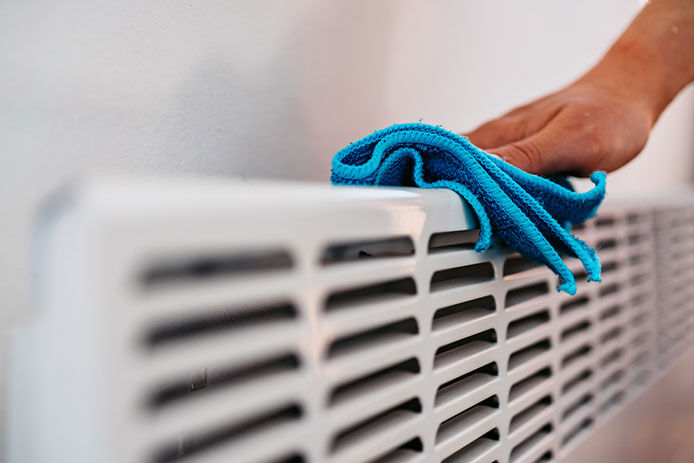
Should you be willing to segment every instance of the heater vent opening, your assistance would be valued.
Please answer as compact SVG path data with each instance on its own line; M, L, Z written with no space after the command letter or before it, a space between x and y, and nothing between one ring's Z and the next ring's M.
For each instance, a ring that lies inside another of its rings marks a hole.
M593 376L593 372L590 368L586 368L566 381L562 386L562 395L568 394L574 390L582 384L588 384Z
M251 419L240 421L233 421L220 427L196 434L178 436L162 446L152 456L150 460L153 463L168 463L191 457L209 449L225 444L265 433L270 433L276 429L297 423L303 414L300 406L295 403L272 412L262 414Z
M358 378L338 385L330 394L329 403L331 406L338 405L367 396L376 392L382 390L395 386L417 376L421 371L419 362L415 357Z
M464 431L473 425L482 421L493 415L499 409L499 401L497 396L492 396L477 404L472 406L465 410L442 422L439 426L436 436L436 443L438 444L454 437L458 434Z
M415 296L417 292L414 278L408 277L404 278L351 288L334 292L328 296L325 306L327 312L369 304L388 302L394 301L409 297Z
M420 438L416 437L408 441L378 458L374 460L369 461L369 463L392 463L408 461L418 456L423 450L423 445Z
M403 236L397 237L339 243L328 246L324 251L321 258L321 264L325 265L329 265L359 261L367 259L376 259L411 256L414 255L415 250L413 241L410 237Z
M494 270L491 262L483 262L459 267L436 271L431 278L431 283L430 287L432 292L450 289L454 289L463 286L481 283L491 281L494 277Z
M179 318L168 321L162 322L151 328L145 337L145 343L148 347L153 348L166 344L191 338L195 338L223 332L236 333L245 330L253 330L273 327L279 324L293 324L298 317L296 305L286 302L263 306L241 306L233 308L219 310L214 312L201 310L199 315Z
M562 359L561 364L562 368L566 368L573 364L581 359L586 358L591 352L593 348L590 344L584 344L565 355Z
M562 437L560 444L562 448L578 438L582 434L590 428L592 427L593 421L592 417L587 417L579 423Z
M163 383L151 394L148 400L148 408L157 409L179 400L193 398L203 392L208 392L222 388L263 381L271 381L276 377L284 374L296 372L300 366L299 357L293 353L267 359L260 359L242 365L225 368L203 368L180 376L180 378Z
M508 369L512 370L523 364L536 358L550 350L551 344L549 339L544 339L529 346L516 351L510 355L508 363Z
M518 429L546 410L549 409L553 402L551 395L547 395L513 416L510 422L509 432L513 433Z
M543 310L515 320L509 323L507 331L507 338L511 339L515 337L531 331L549 322L550 318L548 310Z
M625 393L621 390L616 392L600 405L599 410L599 415L604 415L610 412L619 405L620 405L624 398Z
M329 359L346 356L356 352L376 349L389 345L393 345L412 337L416 336L419 332L416 320L413 317L403 320L367 330L359 333L346 336L339 338L330 344L327 355Z
M605 321L617 316L621 312L621 308L622 309L620 305L613 305L609 307L602 310L599 315L600 321Z
M590 393L586 393L578 399L566 407L562 412L561 416L561 420L564 421L568 419L573 416L577 412L582 409L590 405L593 401L593 395Z
M516 255L507 258L504 263L503 270L503 276L506 277L514 275L542 267L542 264L537 263L518 255Z
M515 446L511 451L510 458L511 463L519 460L528 452L542 442L546 438L551 435L553 431L553 427L551 423L547 423L520 443Z
M496 305L493 296L486 296L439 309L434 313L432 329L435 331L448 328L475 320L491 314L496 311Z
M442 463L464 463L474 461L495 447L499 442L499 432L497 428L495 428L486 433L442 460Z
M510 308L520 304L534 300L548 294L548 286L546 282L542 282L518 288L508 291L505 301L506 308Z
M211 279L222 278L235 278L253 276L270 272L287 271L293 267L293 260L288 251L282 250L256 250L258 251L229 254L223 252L190 258L162 259L145 270L140 278L146 289L153 289L164 285L183 284L189 284Z
M331 453L336 453L357 444L364 439L381 433L393 427L409 421L421 413L422 407L419 398L413 398L397 406L382 412L375 414L368 418L344 429L338 432L332 440L331 449Z
M438 387L435 399L435 406L438 407L460 398L473 391L486 387L497 378L499 373L497 364L493 362L471 371L449 381Z
M560 339L563 343L589 330L591 326L591 322L585 319L573 324L561 331Z
M465 250L473 250L479 238L479 229L473 229L469 230L456 231L436 233L432 234L429 240L428 248L430 253L434 253Z
M518 381L511 386L509 394L509 401L512 402L549 380L552 376L552 371L550 367L546 367Z
M580 297L573 297L560 305L560 310L559 308L560 315L566 315L573 312L583 308L587 308L590 299L586 296L582 296Z
M437 349L434 359L434 369L452 364L480 353L494 346L497 342L496 330L487 330L485 331L445 345Z

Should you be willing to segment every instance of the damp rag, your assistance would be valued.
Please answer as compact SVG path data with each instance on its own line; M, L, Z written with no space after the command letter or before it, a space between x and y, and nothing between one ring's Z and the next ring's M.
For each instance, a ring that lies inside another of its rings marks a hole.
M588 274L588 281L600 281L600 262L594 250L570 233L570 224L583 222L594 215L605 194L606 176L604 172L594 172L590 177L595 186L588 192L576 193L566 177L545 178L527 173L498 158L479 149L466 138L436 126L420 123L396 124L376 132L340 150L332 159L332 184L395 186L414 186L424 188L447 188L457 193L471 206L479 220L480 233L475 248L478 252L486 251L498 237L526 258L545 265L557 274L561 280L557 289L573 295L577 289L574 276L562 260L559 251L567 252L581 260Z

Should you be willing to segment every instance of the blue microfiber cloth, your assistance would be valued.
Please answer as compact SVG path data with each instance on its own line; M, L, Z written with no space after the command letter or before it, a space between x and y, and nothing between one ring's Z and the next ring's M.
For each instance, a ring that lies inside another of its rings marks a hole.
M340 150L333 158L331 180L333 184L398 186L415 186L423 188L447 188L456 192L471 206L479 219L480 235L475 247L478 252L486 251L497 236L526 258L546 265L560 277L561 283L557 289L575 295L576 285L574 277L560 257L558 249L580 258L588 274L588 281L600 281L600 262L594 250L569 232L570 223L578 223L594 216L605 194L606 176L604 172L594 172L590 177L595 187L586 193L576 193L565 177L544 178L527 173L479 149L463 137L441 128L422 123L397 124L378 131Z

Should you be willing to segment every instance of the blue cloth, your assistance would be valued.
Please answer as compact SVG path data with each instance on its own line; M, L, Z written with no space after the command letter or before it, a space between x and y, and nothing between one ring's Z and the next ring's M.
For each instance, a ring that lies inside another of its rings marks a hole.
M447 188L459 194L473 209L479 219L480 235L475 248L479 253L487 250L497 236L526 258L546 265L561 278L558 290L574 295L577 288L574 277L562 260L558 251L564 251L580 259L588 273L588 281L600 281L600 262L594 250L570 233L570 223L578 223L594 216L605 194L606 176L604 172L595 172L590 177L595 187L584 193L576 193L565 177L544 178L527 173L479 149L465 138L441 128L421 123L395 125L378 131L340 150L333 158L331 180L334 184L400 186L415 186L423 188Z

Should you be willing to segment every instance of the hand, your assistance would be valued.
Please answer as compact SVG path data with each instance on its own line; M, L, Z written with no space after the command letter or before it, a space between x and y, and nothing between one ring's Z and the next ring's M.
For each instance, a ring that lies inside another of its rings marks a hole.
M467 135L472 143L489 152L528 172L540 175L563 173L585 176L596 170L612 171L624 165L637 155L645 145L654 119L653 111L641 95L635 94L613 74L609 75L607 82L589 74L585 78L560 91L518 108L499 118L483 125Z
M499 118L485 124L467 135L472 143L529 172L542 175L565 173L585 176L596 170L613 171L633 159L645 146L650 130L664 109L682 88L694 80L694 4L689 0L650 0L639 14L597 65L575 83L560 91L518 108Z

